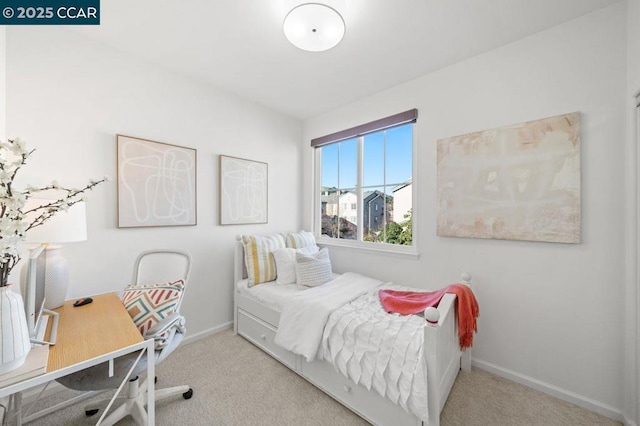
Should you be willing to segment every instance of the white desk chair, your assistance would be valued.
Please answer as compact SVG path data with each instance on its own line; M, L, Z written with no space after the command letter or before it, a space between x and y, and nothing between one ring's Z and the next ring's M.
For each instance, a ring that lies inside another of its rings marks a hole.
M155 363L161 363L180 343L185 335L184 318L180 313L179 309L187 287L191 264L191 258L188 253L175 250L151 250L141 253L135 261L132 284L139 286L184 280L184 287L176 304L175 313L165 318L145 333L145 338L157 337L168 330L172 330L167 346L155 351ZM134 363L137 355L125 356L115 360L115 373L112 378L108 378L108 363L102 364L59 379L57 380L68 388L85 391L94 390L115 389ZM120 396L114 405L116 408L100 423L105 426L112 425L128 415L132 416L136 423L144 425L147 420L145 406L148 377L141 382L138 377L146 368L146 357L136 367L129 382L128 392L127 396ZM155 390L155 401L181 394L186 400L191 398L193 390L187 385ZM104 400L85 406L85 415L90 416L95 414L107 404Z

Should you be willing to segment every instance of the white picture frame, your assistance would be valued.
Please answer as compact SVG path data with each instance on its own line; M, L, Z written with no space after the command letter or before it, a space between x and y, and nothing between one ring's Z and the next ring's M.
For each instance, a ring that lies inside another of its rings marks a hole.
M123 135L118 134L117 139L117 167L118 227L193 226L197 224L196 178L197 174L197 153L195 149Z
M223 155L219 155L219 225L258 224L268 223L268 163Z

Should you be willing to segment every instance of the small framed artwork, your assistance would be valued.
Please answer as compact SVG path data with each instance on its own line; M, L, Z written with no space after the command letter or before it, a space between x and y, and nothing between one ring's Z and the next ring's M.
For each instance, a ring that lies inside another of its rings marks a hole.
M220 183L220 198L219 202L220 210L220 225L246 224L256 224L267 223L268 219L268 163L221 155L219 159Z
M196 177L197 154L195 149L122 135L117 135L117 180L118 202L118 227L184 226L197 224Z

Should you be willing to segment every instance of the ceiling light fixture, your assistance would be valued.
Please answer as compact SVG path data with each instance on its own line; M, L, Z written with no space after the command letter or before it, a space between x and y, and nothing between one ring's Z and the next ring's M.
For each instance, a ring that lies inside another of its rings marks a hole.
M338 44L343 38L345 31L345 23L341 15L334 9L326 5L318 3L304 3L293 8L285 17L283 26L286 37L293 45L303 50L314 52L324 51L332 48Z

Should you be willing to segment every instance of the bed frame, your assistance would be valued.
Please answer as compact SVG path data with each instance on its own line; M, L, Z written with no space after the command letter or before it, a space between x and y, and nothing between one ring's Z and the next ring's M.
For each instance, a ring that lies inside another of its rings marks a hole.
M423 425L422 420L381 396L374 389L368 390L363 385L357 385L335 370L333 366L326 361L316 360L308 362L302 357L286 350L276 344L274 340L280 317L279 312L241 294L237 290L236 283L247 277L244 261L244 251L241 238L237 237L234 262L234 331L272 356L317 387L360 416L375 425ZM459 370L471 371L471 348L461 352L457 332L457 319L455 313L455 294L445 294L440 302L436 312L431 310L429 317L438 322L426 326L424 332L424 360L426 365L429 419L427 426L439 426L440 415ZM470 276L466 273L461 277L464 283L470 286Z

